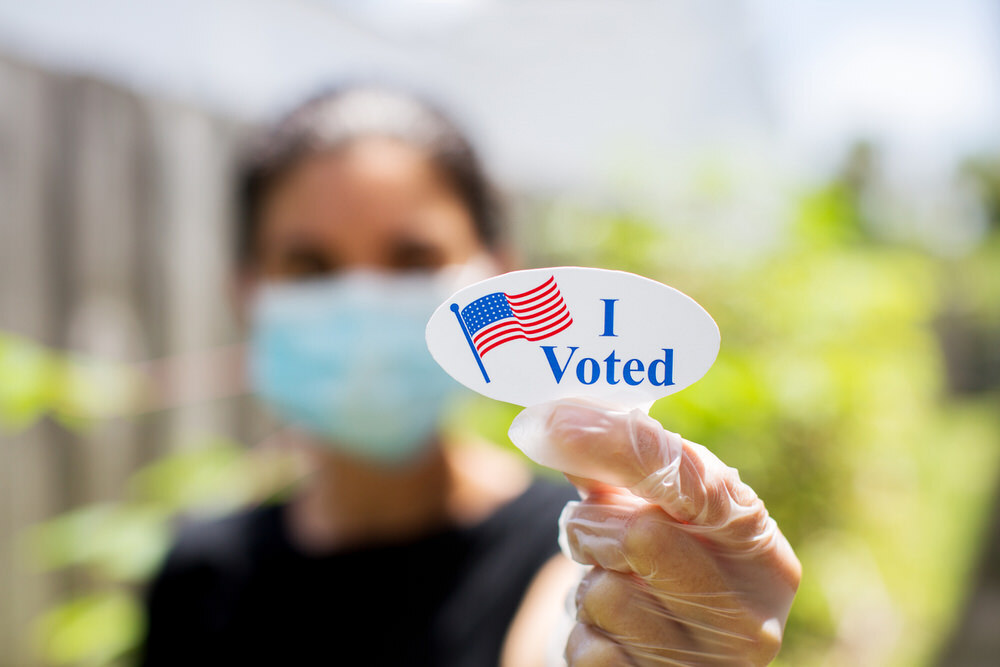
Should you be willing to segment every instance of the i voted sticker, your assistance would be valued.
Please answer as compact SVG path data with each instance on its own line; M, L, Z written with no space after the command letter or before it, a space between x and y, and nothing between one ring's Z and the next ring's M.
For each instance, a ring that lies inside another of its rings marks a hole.
M567 397L591 398L625 407L649 408L656 399L684 389L702 377L715 361L720 345L720 331L711 316L691 298L671 287L631 273L583 267L558 267L517 271L497 276L461 289L435 310L426 327L427 346L435 360L456 380L487 397L524 406Z

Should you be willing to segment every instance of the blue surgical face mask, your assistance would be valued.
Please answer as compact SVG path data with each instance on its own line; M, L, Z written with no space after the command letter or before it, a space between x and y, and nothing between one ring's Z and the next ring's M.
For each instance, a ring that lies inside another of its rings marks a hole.
M424 336L426 324L435 307L457 287L456 271L446 271L416 276L357 271L324 279L264 285L255 297L251 349L251 371L254 390L280 417L312 434L327 446L360 458L387 465L402 465L420 456L432 442L446 403L461 387L438 366L427 349Z

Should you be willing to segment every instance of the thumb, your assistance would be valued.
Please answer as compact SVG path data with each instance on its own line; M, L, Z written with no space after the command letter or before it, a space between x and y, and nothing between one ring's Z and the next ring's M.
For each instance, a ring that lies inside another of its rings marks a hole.
M666 432L659 424L639 410L629 411L579 399L562 399L525 408L513 421L508 434L513 443L535 462L561 471L571 476L593 480L617 487L630 487L644 479L650 473L667 465L681 456L682 442L679 436Z
M564 399L527 408L514 419L508 436L528 457L540 464L557 469L571 476L627 489L646 500L658 505L676 521L717 527L747 513L756 514L760 502L753 490L740 481L735 469L728 467L704 447L686 441L677 434L666 430L655 420L639 410L624 410L577 399Z

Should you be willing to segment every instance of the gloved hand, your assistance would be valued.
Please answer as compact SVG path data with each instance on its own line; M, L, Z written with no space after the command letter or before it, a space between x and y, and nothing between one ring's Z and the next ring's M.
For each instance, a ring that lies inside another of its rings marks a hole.
M579 400L561 400L525 409L510 427L510 439L535 462L563 471L585 496L581 502L569 502L562 515L560 536L563 552L578 562L592 566L576 592L577 622L569 638L565 655L570 667L597 665L764 665L771 661L779 649L785 623L802 571L794 552L753 490L707 449L666 430L640 410L622 411Z

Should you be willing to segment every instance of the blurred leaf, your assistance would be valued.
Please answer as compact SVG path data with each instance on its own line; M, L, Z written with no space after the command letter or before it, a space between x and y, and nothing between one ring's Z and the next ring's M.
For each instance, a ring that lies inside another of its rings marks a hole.
M53 351L22 337L0 332L0 427L11 429L25 428L46 414L50 414L64 425L75 430L87 426L94 420L133 413L141 404L141 399L146 388L138 373L126 364L104 361Z
M30 425L49 409L59 390L59 375L57 361L45 348L23 338L0 333L0 426L10 429L19 429Z
M84 596L67 601L47 612L38 620L36 627L37 643L41 657L50 665L107 665L136 646L143 633L143 620L141 608L135 599L126 593L116 591Z
M206 438L190 449L173 453L137 472L130 481L130 487L136 497L172 513L197 508L221 511L239 506L257 497L258 487L252 460L248 458L245 448L232 441L221 438Z
M130 414L140 407L145 387L138 374L126 365L75 357L64 362L59 399L53 409L68 417L82 419L100 419L125 414Z
M168 546L170 531L167 511L146 505L100 504L76 509L33 527L26 536L28 552L35 567L44 570L60 569L73 566L88 568L98 577L117 581L138 581L148 577L159 564Z

